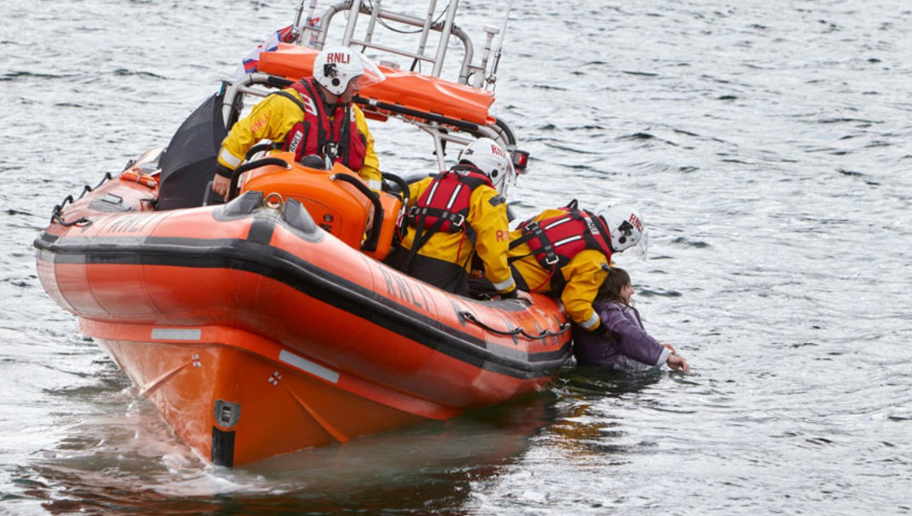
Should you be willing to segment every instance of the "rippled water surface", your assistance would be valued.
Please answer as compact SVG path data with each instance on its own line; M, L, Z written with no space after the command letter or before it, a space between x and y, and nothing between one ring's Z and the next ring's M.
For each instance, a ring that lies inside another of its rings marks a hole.
M56 514L297 514L912 514L912 399L909 342L912 337L912 79L912 7L900 0L794 2L785 0L616 2L608 0L515 1L498 82L495 113L510 122L535 161L511 200L521 218L576 198L589 207L605 199L637 204L651 228L648 260L621 255L616 262L631 272L648 329L691 361L693 373L626 378L567 367L549 390L514 405L282 457L236 472L207 466L182 446L104 352L77 333L75 320L47 298L36 277L32 241L48 222L51 207L152 146L164 145L180 123L268 32L293 21L294 1L5 0L0 28L0 263L0 514ZM398 139L403 133L374 126L384 170L397 172L431 165L429 148ZM479 41L483 24L499 24L500 2L462 0L463 26Z

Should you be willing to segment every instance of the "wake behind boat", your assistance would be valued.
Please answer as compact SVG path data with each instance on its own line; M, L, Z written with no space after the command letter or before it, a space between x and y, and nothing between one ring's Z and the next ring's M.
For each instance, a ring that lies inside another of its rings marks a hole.
M552 299L535 294L533 304L515 300L480 301L445 292L384 266L408 190L400 177L385 173L384 192L374 192L346 166L294 161L294 154L257 149L236 171L228 204L163 210L164 191L193 184L200 164L191 157L199 125L187 121L166 150L151 150L118 174L55 207L51 223L36 241L38 274L50 297L77 317L80 332L98 341L185 443L215 465L238 466L303 448L337 442L422 421L450 419L467 409L504 403L544 388L571 354L567 318ZM442 34L437 55L426 59L423 50L398 54L433 63L430 75L381 65L386 81L363 89L359 101L374 120L399 119L431 135L442 171L446 144L461 145L483 136L493 138L512 151L518 165L526 161L508 125L489 114L494 94L483 88L497 68L490 30L482 65L473 65L471 43L454 23L458 2L452 1L442 22L435 22L434 2L423 20L347 2L328 8L316 30L313 15L295 23L295 40L322 46L334 14L348 10L344 45L389 50L372 43L371 35L377 22L407 24L420 28L423 42L433 31ZM294 42L260 54L256 73L239 78L195 117L215 114L228 128L240 118L248 97L258 97L310 74L316 50ZM456 83L439 77L451 35L466 44ZM354 29L360 15L370 16L366 38L354 39Z

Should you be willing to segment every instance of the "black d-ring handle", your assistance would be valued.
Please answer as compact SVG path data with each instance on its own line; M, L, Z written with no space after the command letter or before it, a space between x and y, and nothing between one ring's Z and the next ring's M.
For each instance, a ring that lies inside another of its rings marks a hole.
M391 181L397 185L400 191L400 198L404 206L408 204L409 196L410 192L409 185L404 179L397 175L384 172L382 175L382 179ZM389 191L386 184L384 184L384 191Z
M234 170L232 174L229 193L227 201L234 199L238 193L238 180L241 174L253 169L265 166L272 165L280 166L290 170L291 166L286 161L280 158L268 157L255 161L246 163L241 165Z
M374 208L374 218L372 226L368 233L367 237L361 246L361 250L367 252L374 252L377 248L380 236L384 214L381 202L378 194L374 192L358 178L348 174L338 173L331 176L331 179L346 182L354 186L364 195L370 200Z
M267 151L273 148L273 143L259 143L250 148L245 155L245 160L249 160L252 156L260 152Z

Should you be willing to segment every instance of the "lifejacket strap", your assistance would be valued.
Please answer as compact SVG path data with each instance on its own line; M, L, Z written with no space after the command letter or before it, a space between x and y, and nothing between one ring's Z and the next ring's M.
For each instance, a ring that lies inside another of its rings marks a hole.
M460 231L466 220L465 214L457 213L437 208L413 206L409 211L409 221L411 225L416 226L415 222L419 216L431 216L441 220L450 222L452 227L457 227Z
M541 248L539 251L544 252L545 255L544 264L554 267L559 261L559 257L556 252L553 244L548 238L546 233L538 223L534 222L527 225L524 231L530 233L530 239L533 238L537 239L541 243Z
M442 218L438 218L433 225L425 230L425 223L427 214L422 214L419 219L415 229L415 235L404 266L406 273L410 271L411 264L419 250L427 243L432 235L436 233L444 222Z

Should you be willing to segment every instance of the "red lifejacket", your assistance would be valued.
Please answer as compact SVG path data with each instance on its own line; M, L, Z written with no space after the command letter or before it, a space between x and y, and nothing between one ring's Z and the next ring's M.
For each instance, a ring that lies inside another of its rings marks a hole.
M434 228L434 232L441 231L453 233L461 231L472 231L465 221L469 214L471 197L474 190L483 185L493 188L493 184L488 177L473 167L458 165L437 175L420 196L411 210L409 216L409 224L414 227L421 225L419 229Z
M474 230L466 221L470 211L472 192L483 184L494 188L489 178L472 166L456 165L449 170L438 174L419 197L408 216L408 224L415 229L415 233L408 262L429 239L434 234L440 231L452 233L464 232L474 246L476 235Z
M510 243L510 250L522 244L528 242L531 253L545 270L551 271L552 292L557 293L562 291L565 283L563 275L558 272L581 252L588 249L600 251L610 263L612 254L610 243L610 236L607 226L601 218L587 210L577 209L575 200L568 206L560 209L566 213L536 222L530 220L522 223L517 229L522 229L522 236ZM515 261L526 256L512 257L509 261Z
M303 120L295 124L286 136L282 150L294 152L296 161L300 161L304 156L313 155L326 156L328 150L334 157L334 162L341 163L357 173L363 165L367 149L366 138L359 130L350 104L335 106L331 122L325 111L323 101L318 94L312 79L303 79L290 86L301 94L301 100L286 91L276 93L292 100L301 108L304 114Z

